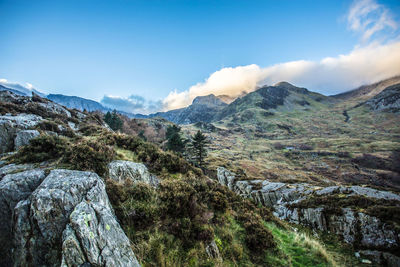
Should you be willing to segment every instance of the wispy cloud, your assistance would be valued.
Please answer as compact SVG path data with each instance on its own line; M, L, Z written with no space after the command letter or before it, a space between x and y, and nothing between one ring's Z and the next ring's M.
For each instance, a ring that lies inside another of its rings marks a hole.
M354 1L349 10L347 17L348 24L350 29L361 34L363 42L369 41L372 37L380 32L388 30L394 31L398 28L398 24L393 18L389 9L373 0L358 0Z
M141 96L136 95L132 95L126 98L123 97L106 95L102 98L101 103L106 107L132 113L148 114L156 112L162 109L162 105L161 101L155 101L147 100Z

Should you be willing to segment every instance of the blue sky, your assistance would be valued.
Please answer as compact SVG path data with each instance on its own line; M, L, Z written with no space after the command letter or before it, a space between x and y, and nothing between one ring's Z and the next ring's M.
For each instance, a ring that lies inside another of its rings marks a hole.
M106 1L96 0L40 1L0 0L0 31L2 38L0 45L0 78L24 84L28 82L43 92L75 95L100 101L106 95L134 101L141 99L138 95L155 103L159 100L165 101L166 97L175 97L209 78L215 72L228 67L246 66L254 64L261 68L292 61L318 62L325 58L348 54L360 47L367 47L378 40L380 46L398 40L398 24L383 29L388 38L382 39L377 33L363 41L363 29L353 30L349 21L349 9L357 3L350 1L195 1L134 1L122 0ZM391 21L399 21L400 1L365 1L367 6L377 4L389 12ZM332 93L349 89L357 83L331 86L328 80L310 88L325 93ZM185 100L170 106L171 108L186 104L194 98L186 93ZM299 80L302 86L309 85ZM234 75L227 73L227 79ZM270 81L264 75L262 80ZM203 88L204 93L210 91ZM196 94L202 94L198 89Z

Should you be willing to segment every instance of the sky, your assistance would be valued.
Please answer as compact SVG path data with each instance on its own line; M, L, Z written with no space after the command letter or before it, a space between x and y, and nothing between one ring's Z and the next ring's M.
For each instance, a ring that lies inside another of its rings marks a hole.
M371 83L400 74L400 0L317 1L201 0L144 1L124 0L72 0L44 1L0 0L0 59L0 84L18 83L30 89L35 88L41 92L74 95L98 101L107 106L134 113L149 113L188 106L196 96L211 94L228 94L234 96L253 91L260 86L285 81L328 95L346 91L367 83Z

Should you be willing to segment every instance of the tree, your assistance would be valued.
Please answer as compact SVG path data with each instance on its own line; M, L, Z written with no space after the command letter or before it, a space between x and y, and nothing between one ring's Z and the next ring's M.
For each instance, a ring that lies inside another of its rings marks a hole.
M180 133L181 129L181 128L175 125L168 126L166 133L167 143L167 145L166 146L168 150L171 150L176 152L181 153L184 151L185 143L182 138Z
M199 130L198 131L194 136L192 136L191 148L192 147L194 159L195 159L198 165L198 166L202 167L204 162L204 159L207 155L207 150L206 148L209 142L204 134Z
M118 115L115 109L112 113L108 112L106 114L104 117L104 121L109 125L111 129L115 130L113 131L121 130L123 125L123 121L121 119Z

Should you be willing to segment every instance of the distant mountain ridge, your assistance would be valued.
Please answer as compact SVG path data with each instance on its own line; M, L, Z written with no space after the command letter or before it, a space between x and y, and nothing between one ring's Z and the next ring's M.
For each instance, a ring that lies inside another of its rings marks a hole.
M189 124L199 122L214 122L233 116L244 120L250 117L256 113L272 114L277 110L297 110L311 108L317 103L325 104L334 101L353 101L360 105L370 99L384 91L384 89L392 85L400 83L400 76L396 76L370 85L365 85L350 91L331 96L327 96L314 92L310 91L305 88L295 86L287 82L281 82L271 86L263 86L254 91L247 94L244 93L235 98L227 95L216 96L212 94L204 96L199 96L194 99L191 105L183 108L163 112L159 112L147 115L131 113L117 110L117 112L130 118L151 118L160 117L177 124ZM12 88L0 84L0 91L7 90L20 95L29 96L36 93L66 107L80 110L108 112L113 110L96 101L75 96L70 96L59 94L52 94L46 95L34 89L30 90L18 84L13 84ZM398 92L391 90L390 99L394 99L392 95ZM381 97L386 97L386 94Z
M90 111L88 112L95 111L99 111L106 112L110 110L110 109L105 107L98 102L91 100L75 96L70 96L59 94L50 94L46 97L56 103L69 107L67 108L74 108L82 111L85 110Z

